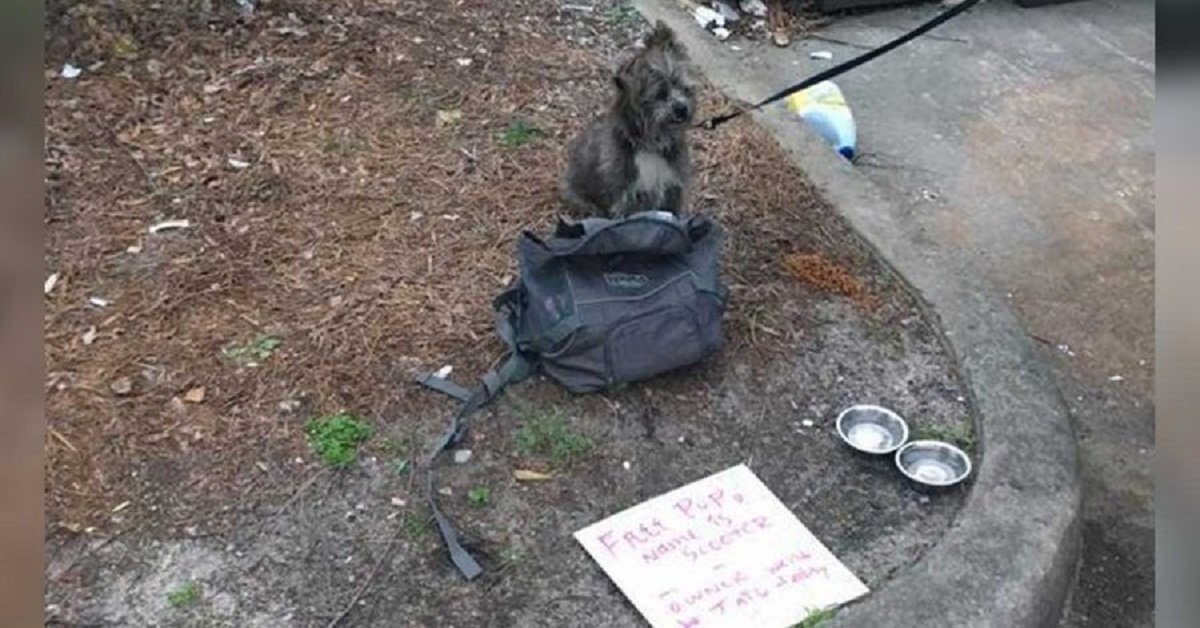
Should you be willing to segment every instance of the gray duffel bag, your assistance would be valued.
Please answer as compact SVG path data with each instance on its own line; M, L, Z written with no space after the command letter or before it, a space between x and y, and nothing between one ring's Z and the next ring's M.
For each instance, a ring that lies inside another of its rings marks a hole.
M518 243L520 275L512 287L495 300L499 331L512 351L534 361L541 370L573 392L593 392L620 383L643 380L699 361L721 348L721 321L727 293L719 278L720 227L704 217L679 218L663 212L649 212L618 220L589 219L577 225L560 225L557 235L544 241L526 231Z

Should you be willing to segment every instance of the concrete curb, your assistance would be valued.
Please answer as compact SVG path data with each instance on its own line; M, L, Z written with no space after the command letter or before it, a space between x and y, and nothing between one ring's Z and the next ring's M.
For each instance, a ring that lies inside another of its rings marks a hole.
M1081 492L1070 416L1045 366L1036 359L1031 342L1004 300L975 278L981 276L932 240L904 228L896 207L880 190L779 107L754 114L755 120L772 132L814 184L878 256L907 284L940 326L970 394L983 453L966 505L940 543L878 590L848 606L822 626L853 627L930 625L1011 628L1056 626L1074 576L1079 547ZM662 20L671 26L698 66L718 89L740 101L752 101L781 87L781 77L765 77L735 60L714 37L698 28L692 19L671 0L635 0L634 4L648 21Z

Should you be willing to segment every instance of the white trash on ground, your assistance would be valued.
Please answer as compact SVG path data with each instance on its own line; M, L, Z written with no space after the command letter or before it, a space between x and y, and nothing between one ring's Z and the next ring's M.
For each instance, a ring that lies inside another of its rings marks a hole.
M849 160L853 159L856 149L856 127L851 111L840 89L833 81L824 81L809 88L791 95L786 100L787 109L801 118L844 157Z

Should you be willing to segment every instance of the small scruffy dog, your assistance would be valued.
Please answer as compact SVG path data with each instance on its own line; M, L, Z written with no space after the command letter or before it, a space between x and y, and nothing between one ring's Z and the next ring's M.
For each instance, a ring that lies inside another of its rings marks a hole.
M568 169L562 187L562 197L575 217L604 217L617 218L643 211L659 210L678 213L682 207L689 171L689 150L686 133L695 112L695 98L685 52L670 28L660 21L644 41L645 47L619 68L614 77L616 97L610 110L590 125L570 143Z

